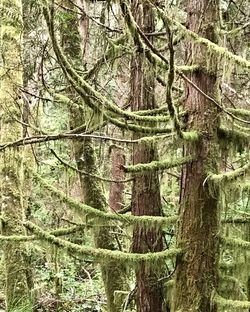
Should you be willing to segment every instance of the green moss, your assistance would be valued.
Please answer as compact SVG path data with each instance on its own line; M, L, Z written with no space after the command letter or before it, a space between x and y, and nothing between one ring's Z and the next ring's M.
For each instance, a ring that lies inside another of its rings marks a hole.
M79 87L81 90L80 95L85 97L87 96L95 99L96 104L93 105L100 110L106 110L112 113L116 114L121 117L125 117L127 119L137 121L160 122L164 122L168 120L168 117L160 116L143 116L130 112L123 110L118 106L99 92L94 89L87 81L87 80L80 76L75 70L69 62L63 52L61 48L58 44L56 39L47 8L45 6L45 15L47 23L49 27L50 34L54 50L58 58L58 59L67 75L68 78L71 78L74 85L78 85L78 89L77 87L75 91L79 92Z
M138 164L131 166L129 166L125 167L125 171L131 173L141 173L147 171L151 171L164 170L172 168L186 164L186 163L191 161L193 159L190 157L182 157L184 158L175 159L171 159L159 161L153 161L147 164Z
M72 208L79 212L80 215L86 215L86 221L89 222L92 218L96 218L104 221L110 220L114 220L130 224L152 225L152 226L156 225L160 226L161 225L166 225L171 224L176 222L177 218L176 216L171 217L141 216L123 215L108 213L104 211L99 211L98 207L94 208L79 202L68 196L63 192L56 189L56 188L49 184L36 173L33 171L31 172L34 177L45 189L49 190L52 194L60 199L67 204Z
M86 228L86 226L84 225L76 225L78 226L74 226L65 228L59 228L55 230L48 232L52 235L57 236L61 236L73 234ZM33 235L28 236L26 235L12 235L8 236L0 235L0 242L5 242L9 241L16 242L24 242L33 241L37 239L37 237Z
M219 174L214 174L210 175L209 179L215 183L220 184L230 182L234 182L239 178L245 177L248 173L250 170L250 162L242 167L236 169L232 171Z
M231 247L239 249L248 250L250 250L250 243L249 241L245 241L240 239L225 237L221 237L221 243L225 246Z
M221 126L218 130L218 135L220 142L221 145L226 147L227 149L229 145L230 146L235 149L243 150L245 148L249 146L250 142L250 133L246 133L246 132L235 129L231 129L227 127L223 126Z
M182 32L184 36L189 38L189 39L193 40L194 43L205 46L210 54L221 59L225 58L228 62L232 62L240 67L249 71L250 69L250 61L240 56L238 56L234 54L227 49L223 47L219 46L213 42L207 39L200 36L196 33L188 29L183 25L179 22L166 15L164 11L158 7L157 6L157 10L162 19L167 21L169 23L174 25Z
M226 299L222 297L217 294L216 294L213 299L212 301L217 304L220 308L225 308L223 309L231 308L235 310L233 311L238 311L244 309L250 308L250 301L246 301L232 300Z
M172 258L179 254L182 250L174 248L159 252L151 253L140 254L132 253L128 253L115 250L111 250L99 248L95 248L86 246L78 245L62 239L56 237L44 231L40 228L34 224L30 222L25 222L25 226L35 235L39 237L39 238L57 246L58 247L62 248L66 251L73 254L77 254L83 256L89 256L94 258L100 263L111 260L124 262L132 264L135 264L142 261L148 262L152 262L156 263L161 259L165 259Z
M250 117L250 110L238 108L239 109L227 108L227 110L235 115L243 117Z

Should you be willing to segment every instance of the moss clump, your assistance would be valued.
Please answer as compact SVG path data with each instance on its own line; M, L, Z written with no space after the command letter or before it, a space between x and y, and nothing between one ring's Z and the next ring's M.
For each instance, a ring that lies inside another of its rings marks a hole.
M246 250L250 250L250 242L240 239L225 237L221 237L220 239L222 244L229 247L234 247L234 248Z
M126 172L135 173L140 173L148 171L151 171L164 170L176 167L187 163L191 161L193 159L190 157L182 157L184 158L175 159L171 159L160 161L153 161L149 163L145 164L138 164L131 166L124 167Z
M220 307L225 309L228 308L234 309L234 311L236 311L244 309L250 308L250 301L246 301L232 300L226 299L222 297L217 294L216 294L212 300L215 303Z

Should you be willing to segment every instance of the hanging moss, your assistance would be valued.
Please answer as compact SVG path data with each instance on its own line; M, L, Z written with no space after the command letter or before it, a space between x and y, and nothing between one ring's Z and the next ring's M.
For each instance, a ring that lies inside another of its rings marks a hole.
M236 311L244 309L250 308L250 301L246 301L232 300L226 299L222 297L217 294L216 294L212 300L215 303L220 307L225 309L228 308L234 309L234 311Z
M54 50L57 56L59 61L67 73L74 81L80 87L84 90L88 96L94 98L100 107L101 110L106 109L113 113L117 114L126 118L127 119L141 121L163 122L168 120L168 117L156 116L144 116L138 115L134 113L123 110L118 106L110 100L97 91L83 78L78 74L69 62L58 44L54 34L54 30L49 12L47 7L45 5L45 17L48 24Z
M233 170L232 171L219 174L214 174L210 175L209 179L213 182L219 184L230 182L235 182L238 178L242 178L243 177L249 172L250 168L250 163L249 163L245 165L244 166L237 169Z
M56 236L62 236L77 233L75 232L81 231L86 228L86 225L76 225L78 226L74 226L65 228L59 228L55 230L49 232L49 234ZM15 242L24 242L33 241L37 239L38 238L34 235L26 236L28 235L14 235L6 236L0 235L0 242L12 241Z
M250 117L250 110L238 108L239 109L227 108L228 111L231 112L235 115L243 117Z
M250 250L250 242L239 239L227 237L221 237L220 239L222 244L226 246L241 249L246 250Z
M156 49L154 47L140 29L137 24L134 18L127 1L120 1L120 5L127 27L128 32L133 39L135 44L138 48L146 57L151 64L158 67L161 69L169 70L169 63L167 59ZM175 70L178 72L188 73L192 72L198 68L195 64L190 66L175 66Z
M139 224L147 226L149 225L154 226L168 225L177 222L177 216L169 217L143 216L123 215L108 213L78 202L71 197L67 196L64 192L60 191L51 185L49 184L36 173L34 171L30 171L36 180L46 189L50 191L53 195L57 196L61 200L66 203L72 208L76 210L82 215L86 215L86 222L90 222L91 218L96 218L104 221L107 220L114 220L127 223L128 224ZM107 226L111 226L108 223Z
M157 8L157 9L159 13L163 20L167 20L167 22L173 24L187 37L188 37L198 44L203 45L208 49L208 51L221 59L225 58L230 62L232 62L244 69L250 70L250 61L240 56L238 56L234 54L227 49L223 47L219 46L215 43L205 38L200 36L196 33L188 29L179 22L173 19L172 19L167 15L166 15L164 11L158 7Z
M153 161L147 164L138 164L130 166L125 167L125 171L131 173L141 173L147 171L151 171L164 170L172 168L185 164L193 159L190 157L182 157L184 158L175 159L171 159L160 161Z
M183 132L182 130L181 137L182 139L186 141L197 141L199 140L201 136L200 133L199 133L196 131Z
M124 262L134 264L141 262L141 261L157 263L161 259L165 259L172 258L181 253L181 249L174 248L159 252L149 253L143 254L129 253L123 252L116 250L111 250L99 248L95 248L86 246L78 245L62 239L56 237L43 230L36 225L30 222L24 222L25 227L41 239L46 241L59 247L70 253L79 255L84 256L88 256L93 257L99 262L103 262L112 260Z
M127 38L126 34L122 34L120 37L114 40L112 40L112 46L106 51L105 52L103 56L99 59L96 62L88 72L84 74L84 79L87 80L88 80L94 76L98 71L102 65L104 63L105 63L111 59L114 55L114 46L116 50L117 51L123 51L124 49L124 43L126 43L127 39Z
M243 150L245 147L249 146L250 142L250 133L243 132L236 129L231 129L227 127L223 126L222 125L219 129L218 127L218 136L220 140L220 144L228 147L229 143L235 149Z
M229 218L224 219L220 222L227 224L225 223L239 224L243 224L250 223L250 217L231 217Z
M220 292L225 299L229 298L233 300L248 300L246 295L243 290L243 286L239 280L235 277L226 275L227 276L221 275L220 276Z

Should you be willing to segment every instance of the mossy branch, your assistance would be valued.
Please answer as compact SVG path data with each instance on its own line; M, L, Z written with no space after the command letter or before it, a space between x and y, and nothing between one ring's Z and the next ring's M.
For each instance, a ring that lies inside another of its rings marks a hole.
M127 1L125 0L120 0L120 5L122 13L130 34L134 41L134 43L138 48L138 50L144 54L150 63L162 69L169 70L169 62L153 45L144 33L136 22ZM179 66L181 67L175 66L175 70L179 72L188 73L192 72L198 68L195 64L190 66Z
M234 182L239 178L241 178L245 176L250 170L250 162L242 167L236 169L229 172L227 172L219 174L211 174L209 178L212 182L221 184L224 183L230 182Z
M227 108L227 110L235 115L243 117L250 117L250 110L240 108L236 109L232 108Z
M221 237L220 239L222 244L229 247L238 248L248 250L250 250L250 242L244 240L233 238L225 237Z
M73 234L86 228L86 226L84 225L78 225L74 226L65 228L59 228L55 230L50 231L49 234L58 237L56 236L61 236ZM6 236L0 235L0 242L12 241L13 242L26 242L33 241L38 239L37 236L33 235L28 236L26 235L14 235Z
M82 170L80 170L59 157L53 149L50 149L51 153L54 155L57 160L66 167L71 169L73 171L77 173L82 175L86 175L95 179L110 183L125 183L133 181L133 178L130 178L122 180L114 180L102 177L98 175L89 173L89 172Z
M101 220L111 220L123 222L130 224L137 224L149 226L155 226L168 225L176 222L178 217L174 216L172 217L140 216L126 215L122 215L101 211L97 209L84 204L77 201L71 197L68 196L63 192L57 189L53 186L47 183L40 175L33 171L29 171L33 176L43 187L49 191L55 196L59 198L59 199L67 204L72 208L79 212L80 214L88 216L88 218L98 218Z
M160 15L163 20L167 20L170 23L174 24L183 34L191 39L196 43L202 45L204 45L208 50L208 51L213 53L217 56L221 58L225 58L229 61L232 61L239 66L244 69L250 70L250 61L240 56L234 54L227 49L218 45L211 41L205 38L200 36L196 33L188 29L179 22L175 20L170 18L163 10L158 7L155 6Z
M153 161L149 163L143 164L138 164L125 167L124 168L125 172L134 173L140 173L148 171L153 171L164 170L180 166L189 162L193 160L192 159L191 157L184 157L182 158L174 159L170 159L159 161Z
M227 145L228 143L232 143L235 146L240 146L240 147L244 146L245 147L249 146L250 142L250 133L248 133L235 129L229 129L228 127L222 126L219 128L218 129L218 136L221 142L226 141Z
M111 261L117 261L124 262L132 264L136 264L142 261L149 262L153 262L157 263L157 261L164 259L172 258L176 256L181 253L181 249L172 248L164 251L152 253L138 254L134 253L128 253L115 250L111 250L78 245L62 239L48 233L40 228L36 225L30 222L25 222L24 225L28 229L35 235L41 239L47 242L63 249L68 252L73 254L77 254L81 256L89 256L100 262Z
M158 122L164 122L168 120L168 117L162 116L144 116L138 115L133 112L129 112L122 109L114 103L92 87L84 78L77 73L68 60L57 41L56 36L54 31L53 18L49 12L48 6L45 3L44 10L44 14L47 24L54 51L57 57L58 61L62 68L67 78L71 83L81 97L85 99L86 104L89 104L93 101L86 101L86 96L96 100L97 104L90 105L92 109L94 108L98 110L103 111L104 109L121 117L123 117L129 120L139 121ZM105 116L108 117L108 115Z
M250 308L250 301L244 301L234 300L226 299L222 297L217 294L216 294L212 300L215 303L220 307L227 308L233 308L235 312L236 311L239 309L245 309Z
M168 39L169 44L168 44L170 56L169 59L169 65L168 78L166 94L166 100L171 119L172 119L177 135L181 138L183 138L183 134L175 105L174 105L172 97L172 89L175 77L174 60L174 54L173 39L173 35L171 31L170 27L168 23L165 23L166 29L167 29Z
M232 218L227 218L222 220L222 223L226 223L227 225L227 223L236 224L246 224L250 223L250 217L230 217Z

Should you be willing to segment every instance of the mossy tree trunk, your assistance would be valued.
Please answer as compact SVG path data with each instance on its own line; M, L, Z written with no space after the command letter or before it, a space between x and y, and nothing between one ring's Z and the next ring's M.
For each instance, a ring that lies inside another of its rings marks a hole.
M155 109L155 96L154 92L155 86L154 69L144 60L144 56L139 52L136 52L131 63L131 107L133 111L151 109ZM137 307L137 311L144 312L158 312L163 311L163 288L161 282L159 282L160 270L160 265L146 265L141 262L136 271L137 293L136 297ZM132 191L132 213L137 216L146 215L158 216L161 215L161 204L160 187L158 173L154 172L148 172L135 175ZM161 251L163 248L162 231L158 229L135 226L133 236L133 252L141 253ZM132 10L135 20L145 33L150 33L154 31L154 17L150 6L142 1L133 1L132 6ZM133 152L133 164L144 163L148 163L157 159L157 150L155 144L151 143L141 143L135 146ZM135 134L134 138L140 137L140 134Z
M22 127L15 119L22 120L22 114L23 104L19 89L22 85L22 67L21 63L22 43L22 0L17 0L9 1L3 0L0 3L1 12L0 25L0 36L1 54L0 85L1 137L2 141L13 141L22 136ZM12 235L24 235L25 231L22 224L25 218L25 213L23 195L23 190L25 189L24 178L23 154L22 150L14 149L7 149L1 156L0 174L1 176L1 204L2 234L7 236ZM19 310L20 311L31 311L31 304L29 285L29 271L26 261L26 247L24 243L6 242L3 246L6 282L5 283L5 290L7 311Z
M218 190L214 189L212 194L208 186L207 179L209 172L217 172L217 164L218 158L217 143L218 112L214 105L188 83L186 83L186 90L185 109L188 113L188 131L196 130L201 134L200 141L187 143L184 148L184 154L192 156L194 160L183 167L181 181L180 206L180 220L178 232L178 245L184 250L184 255L177 259L175 298L175 304L174 311L183 312L202 312L217 311L216 307L211 302L211 298L218 285L218 258L219 248L218 244L219 222L218 197ZM189 79L193 81L203 92L215 98L217 97L217 58L207 60L205 48L188 41L186 48L186 59L187 65L195 64L200 65L199 69L189 75ZM186 4L187 16L187 28L216 43L216 36L215 32L219 6L218 0L187 0Z
M104 192L104 188L101 181L93 177L99 175L97 164L96 153L93 143L91 139L86 139L75 141L73 143L74 156L76 161L78 170L87 173L85 174L79 173L80 180L84 201L87 205L103 211L107 211L108 204ZM112 312L117 312L122 311L122 297L115 297L115 291L125 291L128 287L127 282L127 269L126 265L111 261L104 261L101 265L101 269L103 281L107 298L107 311ZM67 54L74 60L80 60L81 57L84 64L89 57L88 50L89 24L87 15L83 14L79 20L72 13L72 19L68 24L68 33L64 33L63 39ZM114 250L118 247L115 241L115 237L111 234L109 227L101 226L94 230L94 238L96 247L105 249ZM85 110L79 107L73 107L70 112L70 125L72 129L79 127L86 123L90 126L95 122L95 118L88 108ZM82 7L87 14L88 1L81 1L77 4Z

